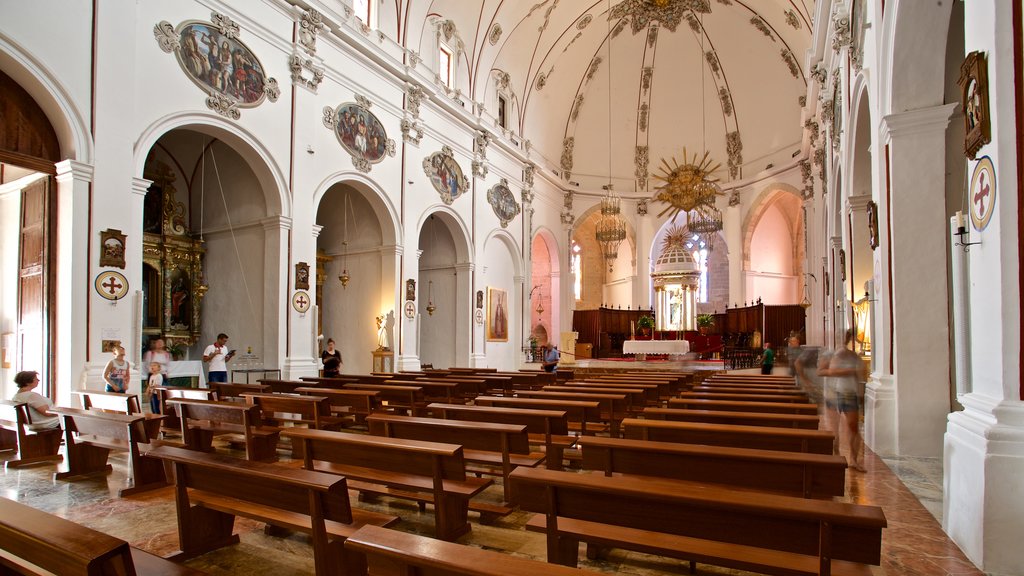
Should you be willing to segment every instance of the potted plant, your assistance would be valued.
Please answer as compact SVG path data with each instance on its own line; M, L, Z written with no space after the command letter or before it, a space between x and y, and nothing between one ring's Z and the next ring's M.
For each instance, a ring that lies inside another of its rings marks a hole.
M538 349L539 341L535 335L530 335L528 339L529 350L528 351L529 358L528 361L533 362L538 358Z
M696 323L698 330L702 335L706 335L709 330L714 326L715 322L714 314L698 314L696 317Z
M178 361L183 359L185 354L184 347L178 342L174 342L167 346L167 351L171 354L173 361Z
M655 326L655 321L653 317L649 315L643 315L638 318L637 323L638 332L637 337L638 340L650 340L653 336L653 330Z

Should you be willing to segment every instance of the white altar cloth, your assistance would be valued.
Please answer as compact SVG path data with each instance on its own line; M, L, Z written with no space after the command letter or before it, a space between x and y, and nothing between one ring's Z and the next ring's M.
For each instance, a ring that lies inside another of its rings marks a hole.
M662 340L658 341L650 340L628 340L623 342L623 354L657 354L682 355L689 352L689 343L685 340Z

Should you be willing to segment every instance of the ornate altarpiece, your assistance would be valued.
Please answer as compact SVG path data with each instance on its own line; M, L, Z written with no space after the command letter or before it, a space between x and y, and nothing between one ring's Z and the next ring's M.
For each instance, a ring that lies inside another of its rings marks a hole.
M201 334L201 304L208 287L203 282L203 257L205 253L204 241L193 236L189 228L185 204L176 200L175 177L170 167L160 162L154 162L146 168L145 178L153 182L145 196L143 224L143 334L147 337L163 336L169 349L177 344L190 346L196 343Z

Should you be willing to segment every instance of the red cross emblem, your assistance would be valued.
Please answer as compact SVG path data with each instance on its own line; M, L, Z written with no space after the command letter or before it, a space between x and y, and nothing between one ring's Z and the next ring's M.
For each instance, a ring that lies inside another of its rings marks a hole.
M301 295L300 294L296 300L296 302L300 308L305 308L307 301L305 297Z
M116 293L124 286L118 282L116 278L110 277L107 281L101 284L102 287L106 288L111 296L118 294Z
M979 218L984 218L986 212L984 202L986 198L990 195L990 186L986 179L986 173L982 172L979 176L979 187L973 198L973 202L978 205L977 212Z

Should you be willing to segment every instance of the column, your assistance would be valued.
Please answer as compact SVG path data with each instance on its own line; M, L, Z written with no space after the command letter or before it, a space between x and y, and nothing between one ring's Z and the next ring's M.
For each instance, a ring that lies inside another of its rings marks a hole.
M405 275L400 277L404 280L411 279L415 280L417 284L417 295L416 312L411 319L402 314L401 327L400 345L396 351L396 366L398 370L420 370L419 345L419 313L422 299L427 296L427 287L420 282L419 273L419 263L423 250L417 249L410 252L409 257L404 259ZM396 252L396 270L399 265L398 258Z
M292 226L292 219L282 216L272 216L261 221L264 232L264 268L266 275L264 282L264 298L262 303L264 340L257 351L263 358L264 366L268 368L281 367L282 377L286 379L297 378L304 375L316 375L318 368L308 349L308 344L303 343L300 348L307 357L293 367L288 351L289 343L286 327L291 313L296 314L291 306L291 295L288 291L289 281L288 250L289 236ZM298 340L305 342L309 339L303 337ZM297 350L292 350L291 354L296 354Z
M741 204L727 206L723 211L723 230L721 234L725 238L726 246L713 248L714 250L724 249L728 251L729 257L729 298L727 302L727 306L744 301L746 296L744 285L744 272L749 268L749 255L743 253L743 236L741 216Z
M87 311L91 280L88 259L88 219L80 216L89 212L89 187L93 174L93 166L72 160L66 160L56 165L57 197L56 268L56 310L54 330L57 344L54 359L56 376L57 404L67 406L72 406L70 391L80 387L88 357L85 343L88 335Z
M512 345L512 364L507 366L498 366L499 369L516 370L522 367L525 360L522 349L526 342L526 335L529 330L529 324L520 321L518 326L510 327L509 334L510 342ZM526 302L526 277L523 275L517 275L513 277L514 284L514 302L521 303ZM527 302L525 306L526 310L520 310L520 318L526 317L528 323L529 317L529 303ZM510 302L513 301L510 296Z
M877 383L866 403L867 440L873 449L882 454L934 457L942 453L942 437L949 408L949 369L946 264L946 215L942 192L945 188L945 131L955 103L885 116L882 123L882 141L888 143L891 191L890 226L879 225L891 229L892 293L883 288L879 299L891 298L894 329L892 337L893 371L892 388L886 390L884 381ZM883 328L879 344L889 347L888 336Z

